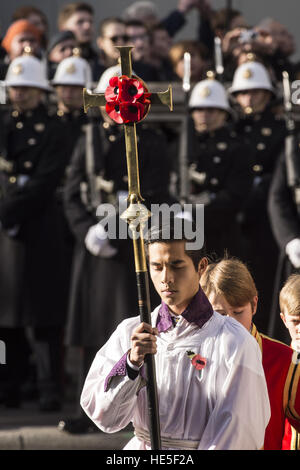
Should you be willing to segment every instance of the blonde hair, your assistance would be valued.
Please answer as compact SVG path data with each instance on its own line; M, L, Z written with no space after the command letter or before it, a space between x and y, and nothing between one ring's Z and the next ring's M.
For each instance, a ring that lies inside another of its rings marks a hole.
M284 285L280 292L279 297L280 310L283 312L285 308L289 314L293 314L300 315L300 274L292 274L287 280Z
M230 259L224 259L216 263L209 264L205 272L201 277L200 282L202 288L208 297L210 294L223 295L229 304L233 307L241 307L250 302L253 309L254 307L254 297L258 295L254 281L246 265L238 259L232 258Z

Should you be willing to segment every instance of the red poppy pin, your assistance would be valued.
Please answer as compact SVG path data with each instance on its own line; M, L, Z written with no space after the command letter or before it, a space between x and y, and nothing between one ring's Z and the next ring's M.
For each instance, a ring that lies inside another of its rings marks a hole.
M206 366L207 360L204 358L199 354L195 354L195 353L191 351L187 351L187 354L188 356L191 360L192 365L197 369L195 370L201 370Z
M129 78L124 75L120 77L112 77L109 82L109 85L105 91L106 105L106 110L109 116L118 124L123 124L141 121L146 115L150 106L150 97L151 95L143 82L136 78Z

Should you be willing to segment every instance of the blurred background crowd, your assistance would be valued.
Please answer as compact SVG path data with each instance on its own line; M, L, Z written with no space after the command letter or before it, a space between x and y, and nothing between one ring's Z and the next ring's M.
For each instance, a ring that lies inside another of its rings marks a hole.
M256 24L249 24L243 13L227 2L218 10L210 0L178 0L176 7L163 17L152 1L137 1L110 17L96 17L92 5L84 2L65 3L57 13L57 32L50 36L47 16L42 9L27 5L18 7L13 13L9 27L2 34L0 53L0 73L6 102L0 105L0 338L7 344L7 364L0 369L0 403L14 409L27 400L37 400L41 411L62 410L70 378L65 367L68 348L77 348L80 352L74 399L79 405L79 394L94 355L122 319L139 313L131 240L109 240L95 213L106 202L125 208L128 185L123 129L112 120L102 108L83 111L82 88L86 87L99 93L104 92L112 76L120 74L119 53L114 46L132 45L133 73L145 82L150 90L164 90L170 82L174 92L174 113L153 106L148 117L137 126L140 164L141 192L146 204L175 203L205 204L205 248L211 260L233 255L246 262L258 286L259 300L256 323L260 331L285 342L289 341L279 323L278 293L285 278L300 267L299 172L298 103L288 95L287 86L300 80L300 63L292 59L296 51L295 39L279 18L263 18ZM62 431L90 432L92 425L79 409L77 419L65 419L59 424ZM197 38L176 39L192 13L197 16ZM155 293L151 292L152 308L160 301ZM116 214L117 226L125 224Z

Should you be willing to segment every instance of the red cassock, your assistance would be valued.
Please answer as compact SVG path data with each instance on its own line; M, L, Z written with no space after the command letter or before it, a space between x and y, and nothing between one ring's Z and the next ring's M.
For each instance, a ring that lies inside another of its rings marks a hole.
M294 450L299 449L300 415L300 362L298 358L299 353L295 352L288 346L281 342L259 333L253 324L252 333L259 345L262 353L262 361L266 379L271 409L271 417L265 433L264 450Z

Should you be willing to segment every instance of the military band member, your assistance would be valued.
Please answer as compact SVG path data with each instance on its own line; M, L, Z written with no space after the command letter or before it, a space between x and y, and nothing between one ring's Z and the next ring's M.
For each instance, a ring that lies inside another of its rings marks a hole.
M133 255L132 242L131 238L110 240L96 215L97 209L108 203L117 209L112 218L116 223L117 238L120 224L127 230L127 223L119 219L119 200L121 213L125 210L128 186L125 143L122 126L117 125L101 108L101 114L80 137L74 151L65 189L65 212L76 241L72 274L68 322L65 342L69 346L80 346L82 354L82 364L79 373L79 395L90 365L99 346L103 344L120 321L128 316L138 313L136 278L132 263ZM141 190L146 204L169 202L168 196L169 170L167 163L167 149L165 137L158 131L151 129L145 124L140 123L137 127L138 145L140 140L144 143L139 150L139 157L143 170L141 177ZM73 433L87 432L96 429L81 408L77 417L60 421L59 429ZM108 78L107 72L100 80L96 92L104 92L109 79L117 73L113 67Z
M271 417L266 430L263 450L282 450L285 433L285 424L286 420L299 431L300 427L300 366L292 349L285 344L260 333L253 322L253 317L256 313L258 302L258 293L253 279L245 264L237 259L224 259L217 263L209 264L200 281L202 287L213 307L218 313L232 317L243 325L257 341L262 353L262 362L266 378L271 408Z
M61 226L55 199L55 190L61 179L65 168L64 135L56 120L50 117L43 102L45 94L49 89L44 66L38 59L30 55L24 55L13 60L8 69L6 80L9 100L11 105L8 110L1 113L0 206L0 252L1 262L0 269L1 311L0 315L1 339L7 339L8 373L6 401L17 407L20 403L20 389L22 378L22 350L19 350L19 337L24 334L24 328L29 327L33 329L40 408L45 411L60 409L62 396L61 345L62 327L65 322L67 294L64 279L65 264L61 234Z
M262 332L266 333L267 326L270 313L276 268L278 259L278 249L272 233L267 210L267 202L271 179L273 174L278 157L283 147L286 132L284 122L272 108L275 102L276 92L271 82L267 69L260 63L253 61L249 61L236 68L230 92L237 105L239 116L236 126L236 131L244 140L247 146L252 149L253 158L250 164L250 168L252 175L252 188L244 205L242 227L245 250L242 258L247 262L256 282L261 299L258 309L259 313L257 321L258 327Z
M65 130L65 149L68 154L70 159L79 134L83 130L83 126L88 122L87 116L83 109L83 87L90 88L92 83L92 78L91 69L88 62L80 56L80 49L74 47L73 55L64 59L59 63L51 84L55 90L56 102L55 111L60 124Z
M231 117L232 113L224 86L214 79L207 79L197 83L193 89L190 97L189 106L193 124L192 141L191 150L189 155L190 161L189 173L190 179L190 201L194 203L201 203L205 204L204 215L204 228L206 249L209 254L213 252L222 257L225 250L234 255L238 256L240 252L239 241L240 237L237 216L246 198L251 185L249 166L250 157L248 148L237 135L233 128Z

